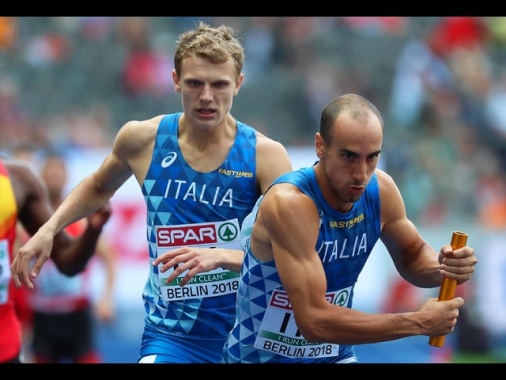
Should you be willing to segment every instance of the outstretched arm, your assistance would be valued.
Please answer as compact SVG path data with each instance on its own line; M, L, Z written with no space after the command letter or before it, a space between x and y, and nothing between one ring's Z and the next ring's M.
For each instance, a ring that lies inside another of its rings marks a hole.
M17 160L6 160L5 164L9 172L18 208L18 221L30 235L36 234L49 219L53 213L46 186L36 171L28 163ZM82 239L75 241L64 232L58 234L54 250L54 259L57 265L62 265L62 268L83 267L94 251L96 242L103 225L108 219L110 214L110 209L100 210L100 215L95 217ZM19 287L22 283L33 289L31 281L34 277L30 277L29 272L30 265L34 262L39 265L37 274L53 249L53 235L48 244L37 252L46 251L48 252L40 256L27 255L22 252L17 254L14 259L11 268L15 284ZM81 263L73 260L80 257L82 259ZM64 250L67 255L63 254Z
M108 197L97 192L94 182L93 175L84 179L71 193L53 214L44 184L36 177L38 184L24 201L24 206L19 218L24 227L32 236L18 252L12 264L11 269L16 286L23 284L33 289L32 280L36 278L42 267L49 257L53 258L58 268L65 274L72 275L83 269L85 264L94 253L96 243L103 225L108 219L110 215L110 209L106 204ZM99 212L91 217L91 222L82 237L74 240L67 235L63 230L66 226L95 212ZM105 209L96 210L105 205Z
M33 188L30 194L25 194L18 204L22 206L22 212L18 215L25 228L33 237L20 249L12 264L11 269L16 286L23 284L33 289L32 280L36 278L42 267L49 257L53 256L56 263L64 273L74 274L82 268L93 253L98 236L110 210L106 210L105 214L101 211L92 218L97 220L90 223L86 232L75 245L70 246L69 240L62 231L68 225L92 214L106 204L116 191L133 173L128 160L132 156L138 155L138 148L144 140L139 137L146 128L136 128L136 123L130 128L122 129L116 138L113 150L105 159L99 169L82 180L69 194L54 213L49 203L47 190L39 177L33 174L27 177L20 177L19 186L26 193L26 188ZM70 249L74 261L80 251L80 262L69 263L70 257L64 259L63 252ZM139 132L135 139L135 132Z

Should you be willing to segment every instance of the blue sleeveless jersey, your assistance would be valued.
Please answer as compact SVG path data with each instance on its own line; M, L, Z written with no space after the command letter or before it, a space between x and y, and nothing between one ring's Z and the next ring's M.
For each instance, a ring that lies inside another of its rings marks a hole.
M356 361L353 346L307 342L298 331L289 302L280 280L274 261L259 262L252 253L249 245L252 226L263 196L258 201L254 209L244 222L242 229L242 242L246 255L241 271L241 281L239 286L235 325L228 337L224 349L222 361L226 363L303 363L324 363ZM380 208L378 182L374 174L363 195L353 206L350 212L346 213L337 212L325 201L318 186L313 167L307 167L281 176L272 183L292 183L313 200L319 211L321 224L315 248L323 265L327 281L327 299L332 303L351 308L355 283L380 235Z
M164 282L169 273L163 274L151 264L154 259L168 250L183 246L190 246L240 249L240 227L244 219L251 211L259 195L256 183L256 133L254 129L238 121L235 141L227 157L218 169L205 173L195 171L185 161L178 143L178 122L182 112L164 116L159 125L151 163L142 187L147 209L147 237L149 245L150 272L142 294L146 312L145 323L150 329L164 333L207 339L224 339L233 326L239 274L221 268L197 275L184 288L178 285L182 276L169 285Z

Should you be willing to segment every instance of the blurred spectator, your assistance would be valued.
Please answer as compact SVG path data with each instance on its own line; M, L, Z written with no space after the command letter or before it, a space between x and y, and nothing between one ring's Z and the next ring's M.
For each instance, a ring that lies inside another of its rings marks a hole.
M282 17L279 22L276 37L276 53L275 57L277 64L281 64L286 69L292 71L294 75L299 74L304 69L314 62L314 45L312 42L312 37L315 29L320 21L313 17Z
M422 115L422 111L429 98L431 93L438 94L442 94L450 91L453 86L453 78L449 68L443 59L432 51L426 39L422 36L418 36L409 40L401 52L396 62L395 70L393 79L390 103L390 112L395 127L409 128L413 126Z
M493 147L498 155L501 162L506 162L506 69L500 66L497 80L492 85L489 92L486 97L484 107L484 117L486 122L484 130L482 134L484 137L484 142ZM506 174L506 168L503 167L503 170Z
M488 151L483 154L483 158L480 162L481 172L475 186L476 200L478 211L478 220L485 227L495 230L502 230L506 229L506 171L501 166L504 161L498 159L492 152Z
M343 93L340 82L345 75L345 70L338 65L323 61L318 61L311 65L306 72L304 80L305 86L305 94L307 105L307 110L310 119L310 123L314 125L318 125L320 120L321 111L328 102L328 99L333 99Z
M120 38L127 48L127 56L125 62L124 70L122 74L122 81L125 92L131 95L142 95L161 96L172 90L172 80L171 73L173 66L170 52L162 46L158 45L156 50L153 46L154 41L151 37L150 20L144 17L125 17L120 20L118 25ZM169 41L161 40L165 44Z
M0 148L9 148L16 144L25 140L30 140L31 136L31 119L29 114L23 108L20 103L19 94L19 89L16 83L4 76L0 78L0 133L2 137L0 141Z
M8 51L14 47L16 42L17 32L17 21L15 17L0 16L0 51Z
M491 35L487 25L484 20L478 17L467 16L465 17L443 17L431 28L429 38L429 44L433 52L440 57L445 58L458 50L473 50L477 47L480 47L488 41Z
M110 128L110 110L106 104L94 104L88 108L86 112L69 111L65 121L67 125L63 127L68 130L68 137L65 143L66 147L83 149L92 148L96 148L108 146L112 143L112 137L107 132Z
M66 60L72 55L73 45L72 41L66 36L57 32L47 32L47 33L33 37L29 42L26 52L26 58L33 66L43 66Z
M107 37L111 31L112 27L112 17L96 16L88 16L86 17L78 17L79 21L80 31L83 36L87 39L93 41L100 41Z
M273 17L251 17L250 24L244 33L244 44L245 54L248 58L245 64L245 83L247 86L248 78L256 78L257 75L265 75L268 71L272 69L275 45L274 31L277 19Z

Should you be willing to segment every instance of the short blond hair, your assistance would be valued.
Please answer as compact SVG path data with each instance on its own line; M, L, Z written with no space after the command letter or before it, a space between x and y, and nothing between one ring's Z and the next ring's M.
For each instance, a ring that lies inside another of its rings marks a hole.
M214 28L205 23L201 20L196 28L182 33L178 37L176 50L174 58L174 68L178 77L181 73L182 59L195 55L207 59L212 63L219 64L226 62L231 57L235 63L237 78L242 72L244 61L244 48L235 36L235 30L231 27L224 25Z

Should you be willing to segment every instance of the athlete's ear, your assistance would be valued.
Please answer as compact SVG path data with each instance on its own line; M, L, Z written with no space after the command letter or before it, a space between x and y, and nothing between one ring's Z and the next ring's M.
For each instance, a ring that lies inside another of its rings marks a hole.
M233 92L234 96L237 95L242 84L244 78L244 74L242 72L237 79L236 84L236 86Z
M315 149L317 157L320 159L324 156L325 144L321 135L319 132L316 132L315 137Z
M174 84L174 88L176 92L180 93L181 91L180 82L180 78L178 77L175 69L173 69L172 72L172 76Z

